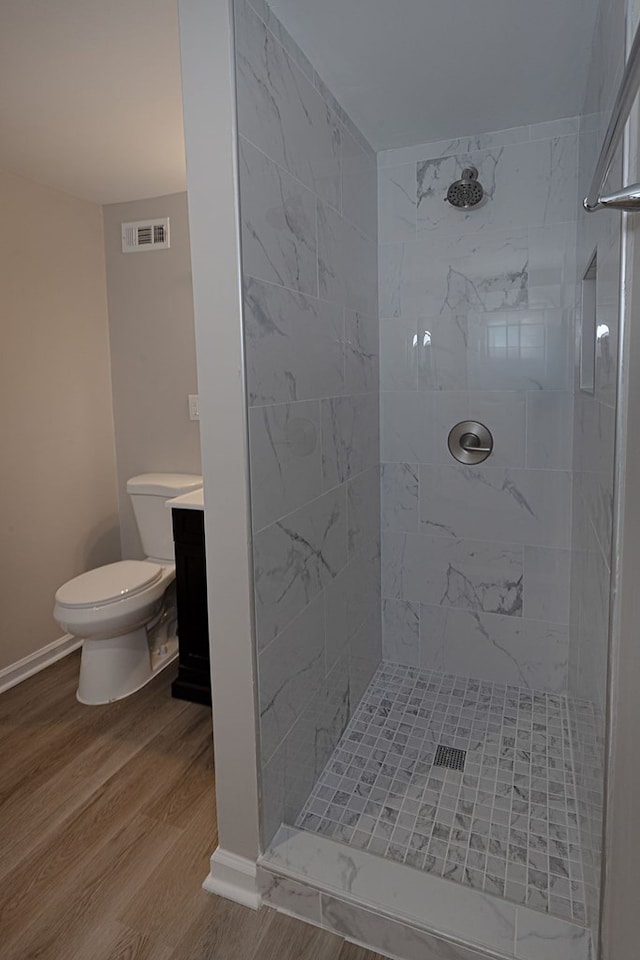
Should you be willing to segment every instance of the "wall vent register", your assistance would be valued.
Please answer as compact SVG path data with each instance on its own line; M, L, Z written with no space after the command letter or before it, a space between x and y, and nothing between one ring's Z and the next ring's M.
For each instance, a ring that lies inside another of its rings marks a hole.
M170 247L169 217L144 221L121 223L122 253L128 253L162 249L166 249Z

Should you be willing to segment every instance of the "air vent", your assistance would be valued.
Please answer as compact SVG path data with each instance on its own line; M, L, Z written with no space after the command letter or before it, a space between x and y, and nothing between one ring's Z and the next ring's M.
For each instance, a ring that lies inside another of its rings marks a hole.
M170 248L169 218L125 223L121 224L122 238L122 252L127 253Z

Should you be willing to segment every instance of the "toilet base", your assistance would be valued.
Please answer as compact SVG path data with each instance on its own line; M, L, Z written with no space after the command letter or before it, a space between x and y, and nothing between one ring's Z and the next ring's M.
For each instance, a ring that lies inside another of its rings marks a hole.
M161 655L151 656L148 631L143 627L126 634L109 639L84 639L82 649L79 684L76 696L79 702L86 705L105 704L125 698L140 689L178 657L177 637L166 638Z

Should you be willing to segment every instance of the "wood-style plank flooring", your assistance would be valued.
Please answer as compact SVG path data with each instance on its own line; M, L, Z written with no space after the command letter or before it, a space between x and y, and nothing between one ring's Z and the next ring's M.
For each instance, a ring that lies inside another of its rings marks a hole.
M217 838L210 711L205 707L170 698L171 669L125 701L99 707L81 706L75 699L80 654L74 654L0 696L0 959L5 960L244 960L378 960L377 955L348 944L331 934L264 908L256 912L203 892L201 888Z

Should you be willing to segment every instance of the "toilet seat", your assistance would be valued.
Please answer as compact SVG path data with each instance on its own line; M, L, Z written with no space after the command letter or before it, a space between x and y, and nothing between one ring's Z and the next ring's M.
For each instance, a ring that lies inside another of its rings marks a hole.
M105 605L135 596L154 584L162 577L163 567L156 563L148 561L125 560L106 565L84 573L66 583L57 590L55 597L56 603L67 608L85 608Z

